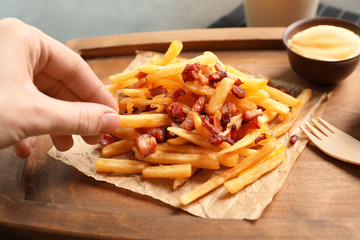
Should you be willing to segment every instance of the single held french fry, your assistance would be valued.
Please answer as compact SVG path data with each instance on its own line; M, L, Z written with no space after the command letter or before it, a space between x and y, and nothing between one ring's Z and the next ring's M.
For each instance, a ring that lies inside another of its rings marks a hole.
M151 164L149 163L135 160L123 159L98 158L95 159L95 163L96 171L99 172L110 172L127 174L131 174L142 173L143 169L149 166Z
M127 115L119 115L120 120L120 124L119 127L122 128L133 128L152 127L159 127L166 126L170 125L171 121L171 120L167 114L162 114L158 113L160 114L147 114Z

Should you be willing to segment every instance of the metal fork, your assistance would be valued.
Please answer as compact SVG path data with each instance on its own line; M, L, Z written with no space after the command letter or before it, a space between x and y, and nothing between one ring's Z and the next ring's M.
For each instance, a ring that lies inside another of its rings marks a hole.
M304 126L300 126L300 128L309 139L321 150L325 153L337 159L353 164L360 165L360 142L354 138L331 125L321 118L319 117L316 119L311 119L312 124L305 123L306 129Z

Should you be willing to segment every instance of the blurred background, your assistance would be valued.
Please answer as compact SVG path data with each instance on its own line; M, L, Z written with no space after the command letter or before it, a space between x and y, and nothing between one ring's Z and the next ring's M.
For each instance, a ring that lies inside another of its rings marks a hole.
M207 0L89 0L59 0L55 1L43 0L0 0L0 18L11 17L16 17L31 25L35 26L54 38L62 42L72 39L108 35L128 33L170 30L216 27L246 27L243 0L223 0L219 1ZM360 25L360 0L320 0L319 7L317 13L318 16L331 16L346 19Z

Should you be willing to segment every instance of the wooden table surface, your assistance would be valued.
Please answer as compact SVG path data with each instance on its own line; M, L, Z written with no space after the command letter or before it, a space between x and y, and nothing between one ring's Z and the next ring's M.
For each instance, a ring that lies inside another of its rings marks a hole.
M360 239L360 167L338 161L324 154L311 144L301 153L284 186L276 195L259 220L254 221L227 219L205 219L193 216L181 210L169 206L159 201L89 178L72 167L46 156L46 152L52 145L48 136L41 136L31 157L26 160L16 158L12 148L0 150L0 236L16 236L40 239L171 239L236 239L250 237L261 239L302 239L306 238L325 239ZM231 29L205 29L132 34L73 40L68 42L68 46L83 56L102 81L106 82L109 75L122 71L133 58L135 49L165 51L172 40L179 39L184 43L183 57L195 56L204 50L213 50L223 62L248 71L265 75L277 79L284 79L317 89L333 92L322 118L360 140L360 65L350 77L336 86L328 87L317 87L309 85L297 76L291 69L281 39L284 28L233 28Z

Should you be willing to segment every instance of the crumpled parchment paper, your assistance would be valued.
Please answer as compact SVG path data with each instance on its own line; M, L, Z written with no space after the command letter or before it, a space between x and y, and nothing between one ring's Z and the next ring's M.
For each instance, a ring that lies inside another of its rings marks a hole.
M52 157L74 167L86 175L92 177L97 180L114 184L118 187L130 190L139 194L147 195L160 200L170 205L184 210L196 216L210 218L222 218L245 219L254 220L259 218L266 207L272 200L274 196L281 188L284 184L297 158L304 148L308 141L299 128L300 124L311 119L315 116L321 116L328 100L329 94L320 92L313 91L312 99L306 104L294 125L289 132L277 139L287 147L285 160L279 167L262 177L236 194L230 194L223 185L194 202L186 206L181 205L178 199L180 195L191 190L211 177L220 173L220 171L200 170L186 182L183 186L176 190L172 189L172 180L162 179L144 179L139 175L126 175L107 173L97 173L95 169L95 163L94 159L101 156L101 151L100 146L88 145L79 137L74 137L74 146L69 150L65 152L60 152L53 148L47 153ZM125 71L132 69L142 64L150 59L154 54L150 52L140 52ZM299 94L303 88L300 86L276 80L272 80L273 83L284 86L290 93ZM294 134L299 135L299 140L293 145L289 143L289 137ZM130 155L125 157L133 158Z

